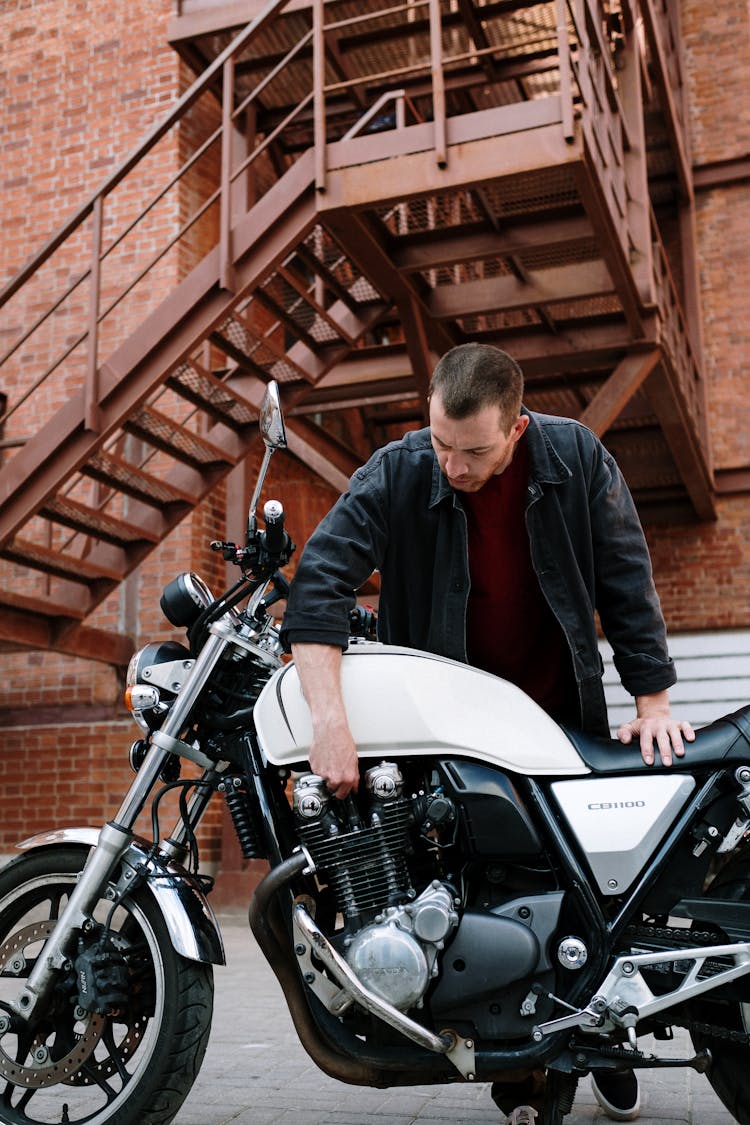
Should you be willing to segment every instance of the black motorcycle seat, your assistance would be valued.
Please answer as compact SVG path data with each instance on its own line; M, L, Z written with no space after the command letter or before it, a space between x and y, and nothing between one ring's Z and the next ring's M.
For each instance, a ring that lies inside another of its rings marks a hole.
M684 768L712 767L722 764L750 762L750 704L733 713L723 717L696 731L695 741L685 743L686 753L684 758L674 758L675 765ZM562 728L588 767L596 774L620 774L669 769L662 765L657 754L655 765L648 766L643 762L637 742L626 745L617 740L594 736L563 726Z

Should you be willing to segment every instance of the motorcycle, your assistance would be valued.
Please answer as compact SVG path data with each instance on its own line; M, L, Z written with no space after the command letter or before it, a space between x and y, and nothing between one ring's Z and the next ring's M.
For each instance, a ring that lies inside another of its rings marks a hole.
M342 689L364 772L358 795L336 801L307 764L312 728L295 666L282 658L272 606L289 590L281 572L294 550L280 502L267 501L261 521L255 516L271 455L286 441L277 385L270 384L259 417L266 452L251 502L245 544L212 544L241 571L238 583L217 599L195 573L182 574L164 589L160 608L186 639L146 645L131 661L125 698L142 732L129 751L135 778L114 817L100 829L69 828L28 839L0 875L0 1120L6 1125L162 1125L174 1119L200 1068L212 1019L213 966L224 962L222 939L210 902L211 880L200 873L196 833L211 800L225 800L244 856L270 862L249 906L251 931L281 984L299 1039L321 1070L345 1083L380 1087L455 1082L492 1082L493 1094L529 1071L547 1073L541 1125L559 1125L571 1111L578 1079L590 1072L690 1067L702 1072L740 1125L750 1121L750 706L699 730L686 758L669 768L646 767L635 749L559 726L516 687L491 675L431 654L383 645L372 639L372 614L360 609L352 615L353 638L343 659ZM694 1052L683 1059L659 1053L675 1027L687 1028ZM166 837L160 827L162 800L176 793L180 816ZM135 822L150 806L152 839L136 834Z

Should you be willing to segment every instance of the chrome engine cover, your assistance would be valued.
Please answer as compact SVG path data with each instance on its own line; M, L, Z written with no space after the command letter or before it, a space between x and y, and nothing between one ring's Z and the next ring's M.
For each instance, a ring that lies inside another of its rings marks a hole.
M359 979L371 992L403 1012L420 1004L432 976L437 974L436 962L438 951L443 948L446 939L459 922L450 891L438 881L434 881L417 899L402 906L389 908L357 933L347 947L346 960Z

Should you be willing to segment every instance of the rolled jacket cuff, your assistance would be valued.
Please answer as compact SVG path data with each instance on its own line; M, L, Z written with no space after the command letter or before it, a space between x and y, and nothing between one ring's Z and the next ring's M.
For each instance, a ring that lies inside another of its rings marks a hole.
M666 690L673 686L677 679L676 669L673 660L658 661L646 655L641 654L614 661L624 689L634 696L653 694Z
M343 651L347 648L349 641L349 633L334 629L296 627L286 628L282 627L280 634L280 641L285 652L290 653L292 645L298 643L306 643L326 645L339 648Z

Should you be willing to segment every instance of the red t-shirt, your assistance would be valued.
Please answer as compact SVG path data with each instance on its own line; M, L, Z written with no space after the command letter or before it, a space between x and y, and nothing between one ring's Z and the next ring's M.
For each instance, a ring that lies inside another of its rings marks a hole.
M461 493L468 524L468 553L471 584L467 614L467 655L470 664L514 682L556 719L574 722L577 711L577 693L567 641L541 590L533 568L524 516L529 472L528 444L522 436L510 465L502 474L493 476L475 493Z

